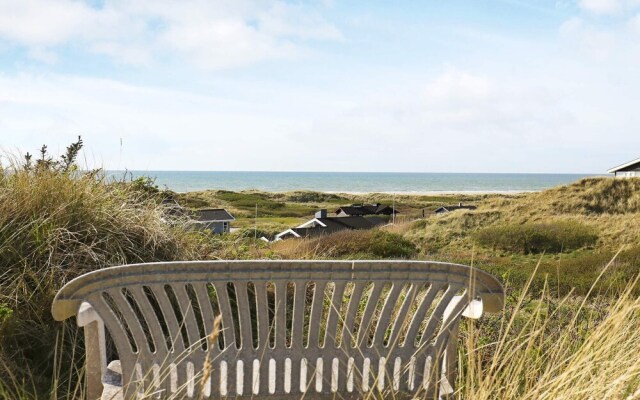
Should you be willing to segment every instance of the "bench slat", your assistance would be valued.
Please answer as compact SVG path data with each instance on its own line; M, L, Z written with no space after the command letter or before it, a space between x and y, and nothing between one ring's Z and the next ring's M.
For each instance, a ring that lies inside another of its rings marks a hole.
M325 336L323 340L324 348L332 349L337 347L337 329L339 321L341 318L340 312L344 295L348 282L344 281L335 282L335 286L330 300L329 309L326 326Z

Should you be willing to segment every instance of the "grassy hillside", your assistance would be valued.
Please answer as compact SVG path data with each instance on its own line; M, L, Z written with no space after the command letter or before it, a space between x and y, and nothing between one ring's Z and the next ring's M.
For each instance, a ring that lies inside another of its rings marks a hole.
M557 290L565 293L573 289L580 293L585 293L603 266L622 248L612 271L601 285L603 291L610 285L620 288L635 274L639 273L640 237L640 179L623 179L591 178L541 192L511 197L493 196L477 202L478 209L472 211L462 210L440 216L434 216L411 223L405 235L421 249L423 257L471 262L498 275L509 277L521 283L528 277L537 263L541 262L540 276L535 286L540 286L546 273ZM518 250L519 241L541 239L546 240L543 244L544 255ZM545 236L544 231L553 232Z
M613 246L624 244L634 244L640 236L640 179L623 179L591 178L581 180L573 184L559 187L541 192L511 197L492 196L478 202L478 209L471 211L459 211L432 218L415 225L415 240L423 239L426 247L441 249L448 247L454 248L472 245L468 233L488 226L559 221L570 221L579 222L592 227L597 230L600 245Z
M318 209L325 208L332 212L340 206L356 203L372 203L379 202L391 205L394 201L403 214L413 217L421 215L421 209L433 210L444 204L452 204L460 202L470 203L485 199L488 195L395 195L383 193L355 194L341 193L337 194L308 191L299 191L275 193L251 190L238 192L219 190L206 190L208 191L192 192L175 194L176 199L183 205L193 208L224 207L233 213L236 217L253 219L257 205L259 218L275 218L279 217L308 218Z
M314 211L320 208L334 209L345 204L371 202L395 203L400 212L397 225L382 229L395 233L398 243L408 240L416 247L410 254L402 252L402 257L461 262L478 266L513 282L515 286L522 286L540 261L540 274L533 283L534 290L541 290L546 276L558 293L585 294L603 266L621 249L610 274L598 286L599 291L622 288L638 270L640 251L640 179L591 178L540 192L515 195L490 195L394 196L387 194L328 194L313 192L269 193L252 191L244 192L212 191L178 194L179 201L197 208L214 206L225 207L236 213L237 220L233 226L247 229L235 235L252 239L256 222L254 215L256 202L258 206L257 230L260 235L271 235L311 218ZM243 256L286 258L376 258L381 256L361 250L368 239L361 232L345 232L335 237L317 238L309 241L299 240L260 247L241 245ZM432 213L439 205L459 203L477 205L477 210L459 210L441 216ZM350 253L336 250L336 243L341 243L338 247L355 249Z

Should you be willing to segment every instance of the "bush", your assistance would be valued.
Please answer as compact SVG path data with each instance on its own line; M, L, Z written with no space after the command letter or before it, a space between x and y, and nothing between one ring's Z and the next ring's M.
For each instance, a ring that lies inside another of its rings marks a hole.
M246 213L246 216L253 216L257 205L259 215L263 217L268 216L274 217L281 216L310 216L315 210L315 208L307 205L299 204L291 204L271 199L266 193L252 192L241 192L225 191L221 190L216 193L216 198L227 202L229 206L233 207Z
M533 253L570 251L595 244L598 238L596 231L587 225L571 221L555 221L555 222L500 225L488 227L477 231L473 236L477 243L483 246L506 251L526 254Z
M231 235L246 238L258 238L265 237L270 240L274 238L276 234L277 234L289 228L287 225L279 223L263 223L256 229L250 226L240 228Z
M347 201L349 200L336 194L319 192L307 191L297 191L286 195L286 199L291 202L308 203L314 202L315 203L319 203L340 202Z
M268 199L265 194L259 193L249 193L226 191L217 191L217 197L228 202L237 208L244 209L253 210L257 205L259 209L274 210L284 207L284 204Z
M409 258L415 255L417 252L415 245L398 234L380 230L357 230L355 231L344 231L325 236L312 240L311 247L314 248L318 255L325 257L372 258Z

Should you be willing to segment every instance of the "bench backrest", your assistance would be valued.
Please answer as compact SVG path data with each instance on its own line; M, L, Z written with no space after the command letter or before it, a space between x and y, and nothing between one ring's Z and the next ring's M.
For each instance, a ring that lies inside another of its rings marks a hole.
M69 282L56 296L53 306L54 316L58 321L76 315L81 304L88 302L102 319L120 359L125 392L129 397L139 392L168 394L182 392L187 397L217 398L222 397L283 398L310 398L355 397L370 390L391 391L397 394L435 396L442 391L442 378L452 361L451 349L455 347L458 319L473 299L481 299L484 311L497 312L503 308L503 289L497 280L485 272L461 265L433 262L383 261L207 261L154 263L113 267L89 273ZM216 315L221 315L222 329L218 337L211 335Z

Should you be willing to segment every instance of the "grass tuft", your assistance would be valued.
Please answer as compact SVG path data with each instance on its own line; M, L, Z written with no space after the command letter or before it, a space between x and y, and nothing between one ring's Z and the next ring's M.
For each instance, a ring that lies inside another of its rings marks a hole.
M127 263L208 258L211 253L207 235L183 228L185 221L171 218L157 199L135 185L120 181L108 181L100 171L81 173L69 165L69 158L53 159L43 147L42 161L28 158L0 168L0 380L7 391L6 382L30 382L28 393L52 393L65 388L52 386L51 377L54 373L55 340L60 333L60 324L53 321L50 312L51 302L57 290L67 281L80 274L99 268ZM60 361L69 369L79 357ZM59 339L69 341L68 336Z
M598 238L595 229L582 223L571 221L552 221L554 222L497 225L484 228L474 232L474 238L480 245L509 252L526 254L548 252L556 253L564 251L570 251L594 245Z

